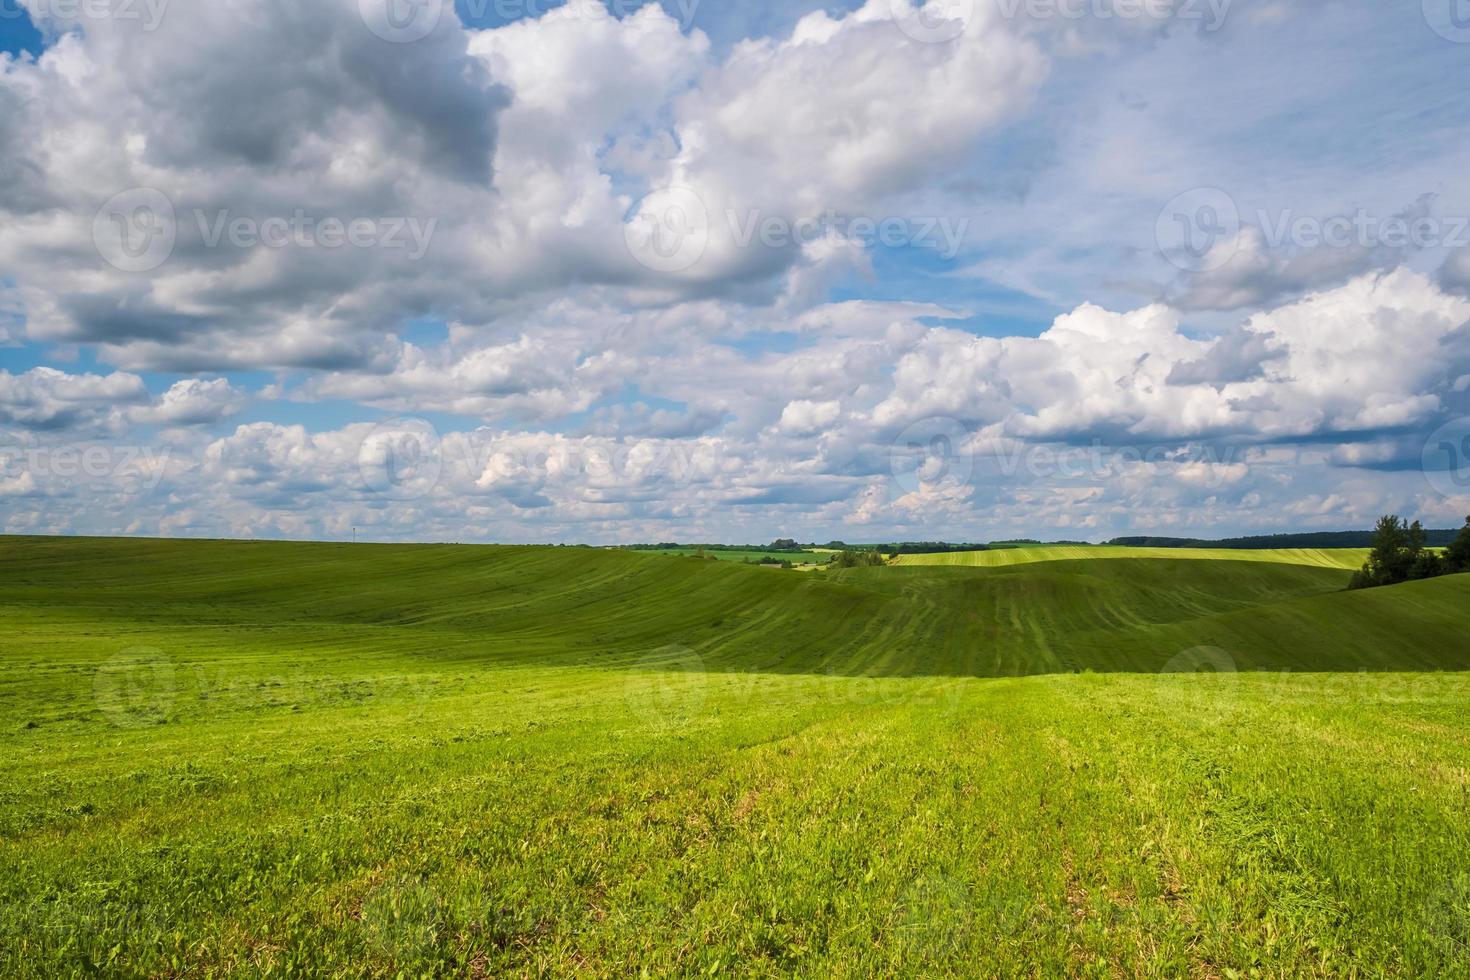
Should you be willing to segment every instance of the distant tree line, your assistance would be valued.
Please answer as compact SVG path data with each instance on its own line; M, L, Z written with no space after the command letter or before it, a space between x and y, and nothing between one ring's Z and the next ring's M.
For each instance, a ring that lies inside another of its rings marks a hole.
M1047 546L1092 546L1091 542L1067 539L1048 541L1043 541L1035 539L1010 539L1008 540L990 542L989 549L1000 550Z
M1319 532L1242 537L1219 540L1165 537L1119 537L1106 543L1115 546L1162 548L1215 548L1240 550L1370 548L1374 546L1377 534L1372 531L1342 531L1338 532ZM1456 530L1424 530L1427 547L1445 547L1452 543L1460 532Z
M757 552L777 554L797 553L816 550L840 552L850 550L878 551L890 554L924 554L987 550L987 544L932 542L915 542L867 544L849 544L840 540L802 543L790 538L779 538L769 544L712 544L661 542L656 544L638 544L619 546L625 550L647 551L670 550L702 550L708 552Z
M790 539L781 539L769 545L757 545L662 542L654 544L637 544L618 546L620 550L646 551L689 550L701 550L709 552L799 552L815 546L803 546Z
M1090 542L1068 540L1045 542L1035 539L1010 539L985 543L927 541L866 544L850 544L840 540L803 543L791 538L779 538L769 544L713 544L662 542L655 544L637 544L617 546L623 550L648 551L671 550L713 552L759 552L769 554L787 554L814 551L870 551L895 556L981 551L1044 545L1086 545Z
M1443 575L1470 572L1470 516L1442 555L1429 543L1429 535L1417 520L1411 524L1394 514L1380 518L1373 534L1372 550L1366 563L1353 577L1350 589L1364 589L1438 577Z
M972 544L937 542L907 542L877 545L877 550L893 555L904 555L933 554L970 551L981 551L988 550L988 546L984 544Z
M909 542L875 545L878 550L894 555L925 554L982 551L1051 545L1087 545L1088 542L1066 540L1047 542L1034 539L1009 539L1001 541L993 541L986 544L972 543L924 542Z

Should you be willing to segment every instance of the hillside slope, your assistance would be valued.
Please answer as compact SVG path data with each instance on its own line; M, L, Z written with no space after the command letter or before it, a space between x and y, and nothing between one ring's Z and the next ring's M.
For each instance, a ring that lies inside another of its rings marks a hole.
M1313 565L1234 560L1097 558L984 567L892 567L800 574L721 563L588 549L26 539L0 541L0 610L9 625L10 663L97 659L131 646L157 647L192 663L239 651L289 653L302 664L365 656L445 663L642 667L673 657L706 670L897 676L1004 676L1084 670L1154 672L1196 646L1218 647L1242 670L1470 669L1470 644L1462 643L1470 577L1457 577L1366 593L1343 593L1347 572Z

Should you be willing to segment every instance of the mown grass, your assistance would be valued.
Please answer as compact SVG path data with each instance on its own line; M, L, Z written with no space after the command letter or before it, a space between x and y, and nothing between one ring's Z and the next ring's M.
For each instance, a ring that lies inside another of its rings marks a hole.
M561 549L418 548L0 539L0 597L0 975L521 975L1462 976L1470 966L1470 676L1433 670L1467 666L1464 578L1346 595L1339 570L1246 562L1067 562L999 569L874 568L807 576L705 562ZM1243 670L1203 676L1172 671L1224 666Z

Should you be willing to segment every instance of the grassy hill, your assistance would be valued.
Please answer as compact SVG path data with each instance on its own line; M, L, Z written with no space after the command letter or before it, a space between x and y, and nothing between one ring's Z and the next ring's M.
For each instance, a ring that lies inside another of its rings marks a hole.
M1470 721L1470 658L1470 575L1352 594L1333 563L1095 557L991 567L908 566L799 573L602 550L0 538L0 974L229 975L668 975L1452 975L1470 950Z
M1143 561L1114 557L1004 564L990 569L915 565L791 575L721 563L588 549L449 546L365 546L262 543L5 539L0 554L13 656L23 654L33 636L47 655L61 642L75 655L94 646L99 627L107 639L98 656L118 643L169 646L182 627L202 651L247 648L267 655L284 646L331 658L363 647L429 664L627 666L670 644L690 650L710 670L886 675L999 676L1084 670L1154 672L1184 649L1204 644L1224 647L1242 669L1313 670L1470 668L1470 651L1455 644L1470 579L1457 577L1380 595L1344 595L1347 571L1309 564L1175 557Z

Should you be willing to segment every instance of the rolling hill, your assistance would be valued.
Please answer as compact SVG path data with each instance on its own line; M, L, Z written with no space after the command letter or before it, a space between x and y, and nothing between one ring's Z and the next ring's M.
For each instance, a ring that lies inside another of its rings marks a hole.
M85 651L100 628L111 641L169 646L184 623L198 649L228 649L252 642L267 650L287 639L299 650L338 650L359 646L429 662L619 667L670 645L688 649L707 669L901 676L1002 676L1087 670L1154 672L1183 650L1206 644L1224 649L1241 669L1301 670L1470 668L1470 649L1456 646L1470 577L1423 583L1387 594L1344 594L1348 574L1331 554L1274 555L1247 561L1175 554L1143 561L1104 549L1043 549L974 553L994 566L954 567L941 554L933 566L906 559L899 566L793 575L730 564L589 549L445 546L364 546L258 543L6 539L0 557L13 657L24 653L32 636L44 651L60 643Z

